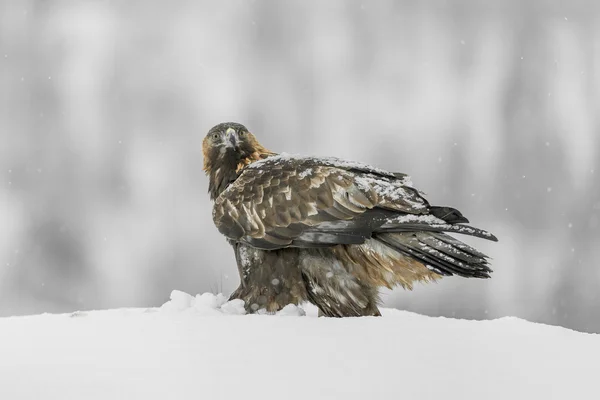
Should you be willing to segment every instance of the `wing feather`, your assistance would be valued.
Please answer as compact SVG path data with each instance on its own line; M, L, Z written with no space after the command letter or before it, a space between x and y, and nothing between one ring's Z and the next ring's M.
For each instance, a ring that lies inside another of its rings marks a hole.
M216 199L213 214L214 221L220 231L229 238L255 244L259 242L269 246L291 246L297 244L314 244L361 243L372 234L372 222L368 219L360 220L360 216L371 209L378 207L409 213L421 214L427 212L428 203L418 192L405 184L405 177L401 178L361 164L339 162L335 163L329 159L307 158L297 159L292 158L274 160L268 159L252 164L244 169L240 176ZM331 232L319 228L320 224L333 223L354 220L361 221L362 227L354 227L349 231L338 230ZM278 229L294 225L301 228L285 231Z

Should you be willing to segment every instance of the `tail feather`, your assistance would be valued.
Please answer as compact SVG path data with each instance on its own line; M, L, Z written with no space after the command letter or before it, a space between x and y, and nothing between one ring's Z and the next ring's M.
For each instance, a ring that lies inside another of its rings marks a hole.
M467 263L472 263L476 264L481 262L482 257L473 255L451 244L446 243L430 233L422 232L416 233L416 237L420 242L425 244L430 247L436 249L445 254Z
M491 271L486 256L477 256L466 252L454 245L441 240L427 232L406 232L402 233L383 233L377 234L376 238L387 245L402 253L418 260L440 275L457 275L465 277L488 278Z
M444 233L431 232L430 234L436 238L463 251L477 257L483 258L487 258L487 256L474 248L455 238Z
M419 231L436 232L449 232L458 233L481 238L497 242L499 240L492 234L484 230L467 225L457 225L432 223L421 223L417 222L415 223L386 223L379 228L379 231L384 232L415 232Z

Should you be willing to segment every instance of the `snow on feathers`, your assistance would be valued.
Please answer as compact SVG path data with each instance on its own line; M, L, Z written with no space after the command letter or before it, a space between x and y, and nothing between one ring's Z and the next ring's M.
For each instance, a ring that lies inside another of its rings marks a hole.
M297 304L306 300L313 302L323 315L339 317L347 316L378 315L378 288L400 286L411 290L414 282L427 282L445 275L486 278L491 271L485 255L445 233L452 232L496 240L490 233L463 224L468 221L456 208L431 206L422 193L415 189L407 175L389 172L363 163L328 157L312 157L273 153L258 143L257 139L242 124L224 123L211 129L204 140L203 147L205 170L209 177L209 190L214 201L213 220L220 233L232 244L240 272L241 284L231 297L244 299L248 312L264 309L271 312L277 311L289 303ZM253 255L251 263L247 255L250 249Z

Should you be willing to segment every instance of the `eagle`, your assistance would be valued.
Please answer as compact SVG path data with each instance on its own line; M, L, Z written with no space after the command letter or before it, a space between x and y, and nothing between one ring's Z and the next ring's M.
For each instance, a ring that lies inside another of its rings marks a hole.
M423 193L414 188L408 174L390 172L367 164L326 157L310 157L275 153L263 147L243 124L230 122L219 124L210 129L203 141L204 170L210 180L208 190L213 206L212 215L215 226L233 247L241 283L229 299L243 299L248 312L276 312L288 304L298 304L308 301L318 306L320 315L331 317L379 316L379 289L400 286L411 291L415 282L428 282L452 275L470 278L488 278L491 272L488 256L448 234L462 234L497 241L496 237L489 232L467 225L469 221L457 210L450 207L430 205Z

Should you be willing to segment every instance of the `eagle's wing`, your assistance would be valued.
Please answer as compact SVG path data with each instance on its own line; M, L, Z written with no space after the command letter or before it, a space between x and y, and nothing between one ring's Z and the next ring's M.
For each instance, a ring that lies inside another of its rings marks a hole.
M431 207L424 197L412 187L408 178L404 175L391 173L363 164L327 158L297 157L281 155L269 158L252 164L244 169L242 173L216 200L213 210L213 219L220 232L230 239L244 242L258 248L273 249L288 247L323 247L341 244L361 244L376 231L402 232L406 229L435 231L471 229L473 235L494 238L485 232L478 229L450 223L467 221L457 210L443 207Z

